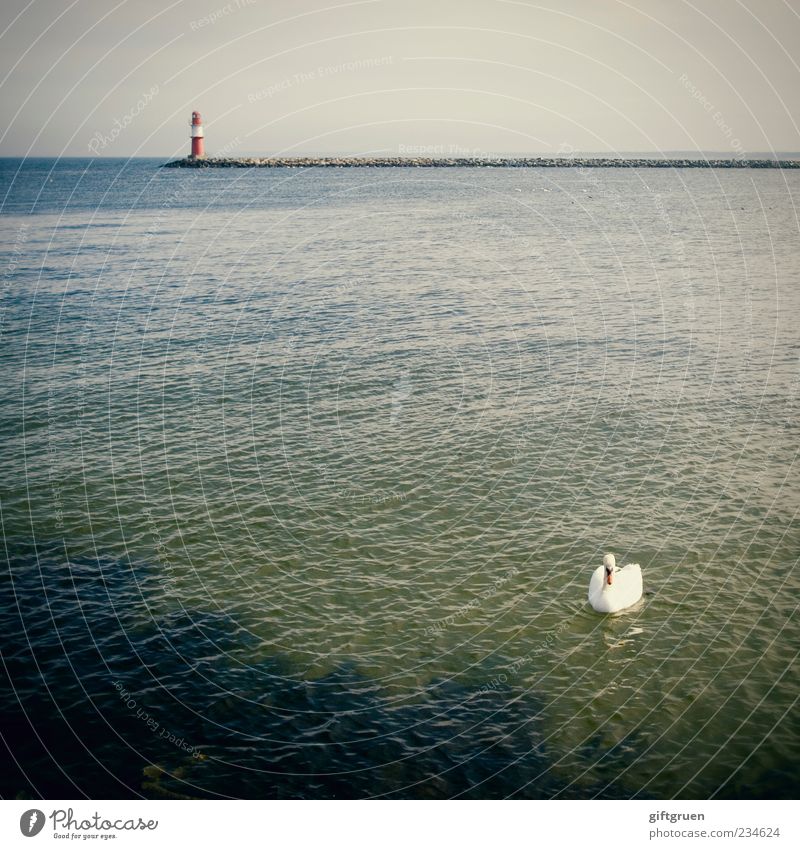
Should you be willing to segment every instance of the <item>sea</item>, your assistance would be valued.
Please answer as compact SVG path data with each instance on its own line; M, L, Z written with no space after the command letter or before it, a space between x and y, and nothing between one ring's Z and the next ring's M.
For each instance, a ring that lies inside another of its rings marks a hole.
M461 168L162 169L163 159L0 159L0 415L2 728L5 746L0 791L3 798L408 798L629 799L797 798L800 757L798 698L800 315L800 172L779 169ZM640 602L617 616L598 615L586 601L590 576L607 552L642 566L645 593Z

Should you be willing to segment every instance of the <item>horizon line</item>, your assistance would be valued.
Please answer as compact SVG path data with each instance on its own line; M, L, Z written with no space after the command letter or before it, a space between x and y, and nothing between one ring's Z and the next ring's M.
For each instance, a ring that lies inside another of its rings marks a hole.
M704 149L623 150L603 151L574 149L568 152L560 151L519 151L494 153L486 151L479 155L434 152L407 154L390 152L350 153L339 151L320 151L301 153L266 153L244 152L236 156L223 153L205 155L203 159L239 159L256 157L286 159L316 157L379 158L409 158L438 157L468 159L535 157L553 158L558 157L569 158L577 155L598 157L619 155L660 156L675 154L703 156L714 154L716 158L750 158L761 155L771 155L800 154L800 149L779 149L747 151L745 155L722 150ZM104 160L159 159L166 158L187 159L189 154L139 154L112 156L97 154L0 154L0 159L77 159ZM438 147L434 145L425 147Z

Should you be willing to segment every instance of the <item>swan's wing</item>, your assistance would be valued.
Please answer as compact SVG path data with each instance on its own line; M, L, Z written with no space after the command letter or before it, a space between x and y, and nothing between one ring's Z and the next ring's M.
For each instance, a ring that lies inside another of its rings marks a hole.
M643 594L643 581L641 568L639 564L627 564L623 570L626 584L632 594L638 599Z
M602 591L604 572L604 567L600 565L593 573L591 577L588 593L589 598L590 598L597 593Z

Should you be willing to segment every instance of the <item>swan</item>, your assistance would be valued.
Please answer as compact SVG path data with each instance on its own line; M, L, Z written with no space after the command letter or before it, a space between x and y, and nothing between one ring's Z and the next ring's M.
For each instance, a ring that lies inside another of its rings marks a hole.
M641 568L639 564L628 564L622 567L617 567L615 558L613 554L606 554L603 561L603 565L598 567L593 573L589 584L588 599L595 611L603 613L614 613L627 608L634 604L642 597L643 587Z

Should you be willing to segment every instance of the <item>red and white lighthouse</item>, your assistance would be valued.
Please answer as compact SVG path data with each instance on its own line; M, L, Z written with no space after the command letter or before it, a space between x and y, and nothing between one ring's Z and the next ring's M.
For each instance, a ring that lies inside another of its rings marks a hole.
M201 116L199 112L193 110L191 125L191 150L190 159L204 158L204 135Z

